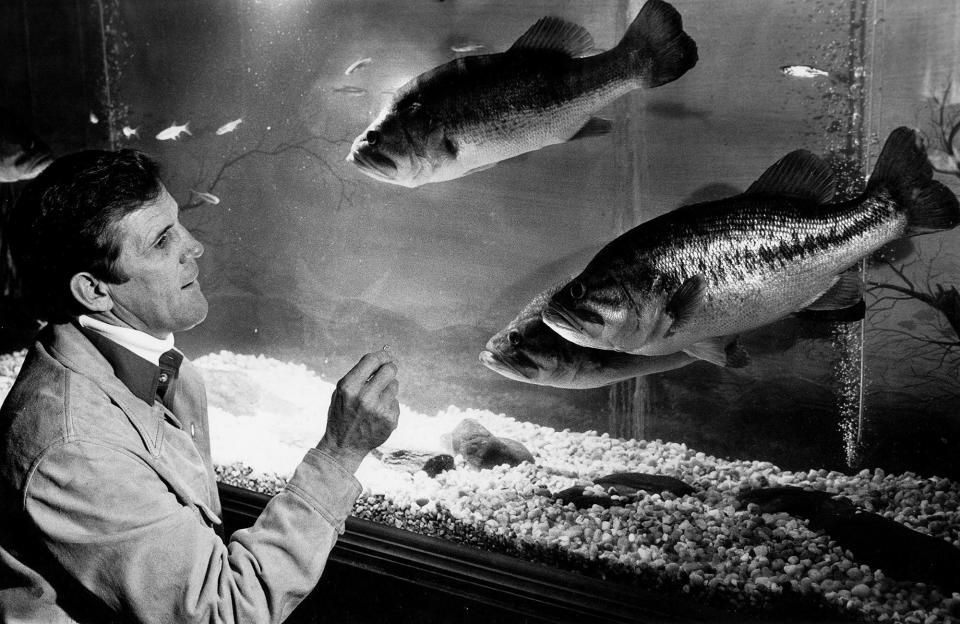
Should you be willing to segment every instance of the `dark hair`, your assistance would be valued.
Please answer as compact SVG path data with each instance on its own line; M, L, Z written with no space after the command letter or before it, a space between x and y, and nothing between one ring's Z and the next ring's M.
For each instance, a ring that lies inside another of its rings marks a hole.
M130 279L117 268L121 245L116 225L125 215L156 199L162 191L158 164L140 151L125 149L118 151L87 150L58 158L25 187L13 209L9 223L9 238L15 267L21 278L23 293L37 316L47 321L63 321L86 311L70 292L70 280L75 274L85 271L109 283L122 283Z

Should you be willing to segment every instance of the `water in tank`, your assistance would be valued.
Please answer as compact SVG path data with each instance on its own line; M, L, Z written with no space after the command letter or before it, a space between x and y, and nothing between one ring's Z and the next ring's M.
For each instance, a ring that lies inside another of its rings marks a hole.
M359 469L364 491L353 514L391 525L703 599L722 608L764 610L797 599L829 617L883 621L944 622L960 614L959 590L960 232L946 216L958 182L960 8L945 0L898 4L881 0L730 1L552 0L345 1L261 0L172 3L155 0L93 2L99 31L83 33L106 50L96 99L74 103L75 123L103 128L110 146L138 148L158 158L184 222L205 245L200 280L211 306L205 323L177 339L207 378L215 462L223 482L273 493L320 434L332 385L364 352L389 347L400 359L402 417L396 433Z

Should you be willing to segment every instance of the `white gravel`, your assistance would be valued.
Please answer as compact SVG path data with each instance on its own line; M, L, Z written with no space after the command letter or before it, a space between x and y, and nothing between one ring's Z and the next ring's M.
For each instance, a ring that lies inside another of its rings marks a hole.
M855 560L826 536L809 529L805 520L784 514L760 514L753 504L745 509L736 498L741 490L760 486L797 485L842 494L863 507L960 547L960 484L943 478L865 471L852 475L815 469L804 472L785 471L768 462L723 460L672 442L613 439L597 432L558 431L489 412L452 406L436 415L421 414L401 405L400 426L380 450L385 454L400 450L427 454L452 453L448 434L463 418L473 418L495 435L518 440L532 452L537 464L473 470L458 455L455 470L432 477L367 457L357 474L364 488L354 514L420 532L522 552L555 560L558 554L617 572L657 577L667 585L738 607L761 607L783 592L795 592L831 609L869 621L927 623L960 621L960 593L947 594L932 586L897 581ZM270 493L281 487L307 448L316 444L322 434L333 384L301 365L223 351L194 360L207 379L214 460L224 481ZM649 495L627 505L578 511L542 496L616 472L648 472L678 477L699 490L691 496ZM24 354L0 355L0 396L4 396ZM885 508L873 509L876 500L887 501Z

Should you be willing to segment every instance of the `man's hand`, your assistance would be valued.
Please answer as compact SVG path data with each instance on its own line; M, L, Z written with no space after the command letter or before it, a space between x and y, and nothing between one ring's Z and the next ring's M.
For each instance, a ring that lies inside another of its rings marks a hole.
M333 456L348 470L355 471L369 451L381 445L397 426L399 411L397 396L399 384L396 378L398 367L396 358L385 349L362 356L358 363L339 381L331 399L325 434L317 447Z

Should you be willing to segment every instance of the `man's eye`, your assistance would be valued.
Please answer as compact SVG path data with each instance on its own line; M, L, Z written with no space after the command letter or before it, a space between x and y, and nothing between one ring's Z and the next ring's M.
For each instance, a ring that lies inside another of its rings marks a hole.
M164 248L168 244L169 240L169 235L165 233L158 238L155 244L156 248Z

